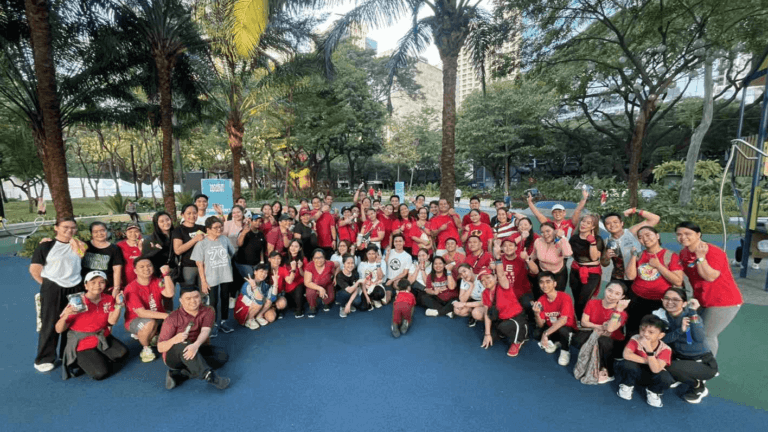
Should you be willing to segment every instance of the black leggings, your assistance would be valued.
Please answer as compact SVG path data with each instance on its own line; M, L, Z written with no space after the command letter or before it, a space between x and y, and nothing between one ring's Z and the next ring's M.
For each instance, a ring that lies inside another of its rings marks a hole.
M560 342L562 350L568 351L569 349L573 334L575 330L565 324L556 331L549 335L549 340L553 342ZM537 328L534 330L533 339L540 340L546 330L545 328Z
M305 299L304 295L305 289L304 285L299 284L293 291L285 293L285 297L288 304L287 308L293 309L297 312L303 312Z
M445 301L440 299L437 295L432 295L425 293L427 292L419 291L417 299L417 304L428 309L435 309L438 311L438 315L442 316L448 313L453 311L453 304L457 299L453 299Z
M522 312L513 318L507 319L498 319L498 311L494 305L487 313L492 322L492 339L496 340L496 334L500 333L508 338L513 343L520 343L527 339L528 327L525 312Z
M108 349L102 352L95 348L77 352L76 359L78 366L89 376L95 380L101 380L107 377L111 371L112 363L118 362L124 359L128 354L128 348L120 341L111 335L106 337L109 347Z
M627 308L626 334L628 338L639 333L639 326L643 317L663 307L661 300L652 300L641 297L636 294L630 289L628 295L630 302Z
M200 346L198 352L192 359L188 360L184 358L183 353L184 349L190 344L186 341L172 346L166 354L165 363L171 369L173 374L182 374L191 378L203 379L208 371L222 367L228 360L228 355L223 349L206 344Z
M77 285L73 287L64 288L47 279L44 279L40 289L41 311L40 313L42 325L38 337L38 349L35 364L54 363L57 357L56 348L59 344L59 355L63 354L67 341L67 330L60 335L55 330L55 326L61 314L68 302L67 295L83 291L83 285Z
M570 272L570 285L574 300L574 306L577 322L580 322L582 315L587 303L600 288L601 279L601 275L597 274L589 274L588 279L586 284L582 284L579 273L576 269Z
M689 359L675 357L671 365L667 366L667 369L674 379L691 387L698 387L698 381L704 381L713 378L718 371L718 366L713 353L709 352L697 358Z
M605 367L610 377L614 375L614 359L618 358L622 358L622 353L624 345L623 341L616 341L608 336L600 336L597 341L600 360L600 367ZM573 346L580 349L583 345L588 340L592 333L592 331L578 331L573 338Z

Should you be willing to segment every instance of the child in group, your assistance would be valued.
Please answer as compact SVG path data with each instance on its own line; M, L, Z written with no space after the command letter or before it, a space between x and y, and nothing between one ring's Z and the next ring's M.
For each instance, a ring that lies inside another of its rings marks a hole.
M639 334L632 337L624 349L623 356L624 360L616 362L614 367L619 383L618 397L631 401L635 384L646 385L647 402L650 406L658 408L663 406L660 395L676 381L666 369L671 363L672 349L661 340L665 337L666 323L656 315L645 315L641 321Z
M391 326L392 335L397 338L402 334L406 334L412 322L414 307L416 304L416 299L414 295L411 291L411 286L409 281L405 278L398 280L396 287L397 293L393 305L393 320Z
M558 364L566 367L570 361L570 342L573 334L576 330L576 324L575 313L572 299L567 293L556 290L557 283L555 274L549 271L542 271L538 277L539 286L543 295L534 303L532 308L537 328L534 332L534 339L540 339L539 346L549 354L554 353L557 348L555 342L559 343L561 348Z
M255 330L272 322L278 317L273 305L280 310L284 309L287 304L285 297L277 297L277 288L278 284L277 275L273 276L273 280L271 285L266 281L270 269L269 264L261 263L255 267L253 276L246 276L247 282L243 284L241 292L236 301L234 312L235 318L238 323L250 329Z

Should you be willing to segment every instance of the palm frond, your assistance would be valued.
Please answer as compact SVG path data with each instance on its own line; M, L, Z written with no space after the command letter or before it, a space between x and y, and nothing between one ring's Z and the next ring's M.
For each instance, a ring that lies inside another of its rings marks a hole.
M234 5L233 10L233 37L235 45L239 54L244 57L248 57L259 44L261 38L267 27L269 19L269 0L237 0Z

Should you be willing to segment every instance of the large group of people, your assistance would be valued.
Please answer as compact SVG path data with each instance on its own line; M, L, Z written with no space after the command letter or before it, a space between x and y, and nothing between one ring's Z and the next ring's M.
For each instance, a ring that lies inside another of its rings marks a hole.
M226 351L211 344L211 340L240 327L253 330L276 323L290 310L295 318L312 317L337 307L340 318L393 305L390 331L395 338L408 333L418 306L426 317L466 318L466 326L482 328L481 347L508 343L507 355L517 357L526 341L533 340L548 354L560 350L558 364L569 367L572 353L578 353L573 374L585 384L604 384L617 379L620 398L632 399L634 385L644 386L649 405L660 408L662 392L675 385L685 385L684 400L695 404L708 394L705 383L717 374L718 336L732 320L743 302L722 249L702 241L699 226L685 221L675 228L681 254L663 248L656 226L660 216L635 208L601 216L608 238L600 237L600 217L582 213L587 197L586 191L570 219L561 205L553 206L551 220L529 200L530 211L542 227L535 233L531 219L496 202L494 218L480 209L480 199L471 197L469 213L462 219L445 198L428 204L420 194L408 206L395 194L386 201L357 192L353 205L336 210L331 195L301 201L299 208L277 202L252 213L240 197L227 216L215 203L215 215L206 215L209 198L201 194L181 209L181 222L174 228L172 215L160 211L152 217L152 234L142 238L139 224L128 225L126 239L111 245L104 223L90 224L91 240L85 243L76 238L77 225L73 219L57 219L54 239L46 239L36 248L29 271L40 285L39 338L35 368L43 373L53 369L61 333L62 376L83 373L97 380L105 378L129 354L125 344L110 333L123 313L125 330L141 344L140 360L150 363L159 352L168 368L165 387L171 389L187 378L202 379L223 390L230 380L215 373L228 359ZM602 298L603 266L614 266ZM624 218L637 213L642 222L625 229ZM690 296L682 287L686 276L694 290Z

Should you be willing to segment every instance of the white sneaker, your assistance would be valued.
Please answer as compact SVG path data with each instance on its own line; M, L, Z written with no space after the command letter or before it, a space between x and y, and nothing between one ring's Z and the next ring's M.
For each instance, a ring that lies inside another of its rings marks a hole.
M560 355L558 360L558 364L562 366L567 366L569 365L571 356L569 351L561 349Z
M382 307L382 303L380 301L376 300L374 300L373 303L375 308L377 308L377 309Z
M539 341L539 345L547 354L551 354L553 353L557 350L557 346L550 340L549 340L547 346L543 346Z
M339 315L341 318L345 318L347 317L347 313L345 311L345 306L341 305L339 309Z
M653 407L659 408L663 407L663 405L661 399L661 395L658 394L646 389L647 397L647 404Z
M53 367L55 367L53 363L43 363L41 364L34 364L35 369L40 372L49 372L55 368Z
M229 309L234 309L234 308L236 304L236 299L230 297L229 302Z
M255 330L259 328L260 327L258 323L253 319L248 319L244 324L244 326L252 330Z
M150 347L146 346L142 350L140 354L140 359L145 363L153 361L156 357L154 353Z
M355 307L354 306L350 306L350 312L355 312L357 311Z
M449 312L445 315L449 318L452 319L454 318L454 316L453 312Z
M619 388L618 393L617 393L620 398L627 400L631 400L633 395L633 391L634 387L632 386L628 386L620 383Z
M265 318L261 317L256 317L255 319L257 323L261 326L265 326L269 324L269 323Z
M760 270L760 264L756 263L752 263L751 266L752 269L756 270Z
M430 317L434 317L438 316L438 311L435 309L428 309L425 311L425 315Z

